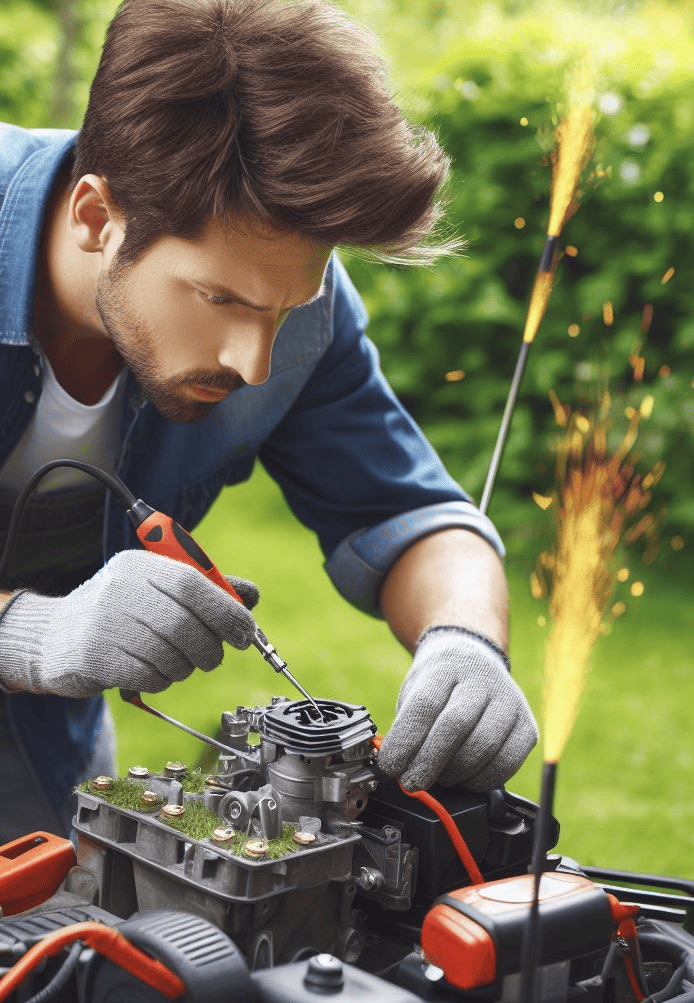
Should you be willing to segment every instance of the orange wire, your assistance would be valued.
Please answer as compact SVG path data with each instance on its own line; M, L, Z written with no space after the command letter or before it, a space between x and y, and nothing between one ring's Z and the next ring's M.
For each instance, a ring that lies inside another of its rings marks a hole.
M130 943L122 933L103 924L94 922L84 922L54 931L28 950L23 956L0 980L0 1001L6 1000L43 958L57 954L66 947L79 940L94 949L170 999L178 999L185 991L185 985L177 975Z
M460 860L473 884L484 884L484 879L463 837L457 827L452 817L443 806L431 795L425 791L409 791L400 783L401 790L410 797L420 800L430 808L439 818L446 830Z
M640 987L635 971L632 959L629 955L625 954L623 960L628 980L638 1003L640 1003L646 998Z
M467 875L473 885L483 885L484 883L481 873L467 847L456 824L441 803L424 790L409 790L398 781L401 791L409 797L414 797L426 804L441 821ZM383 735L374 735L370 742L375 749L379 749L383 743Z
M634 962L634 958L638 957L637 950L637 943L638 933L634 917L640 912L640 905L633 903L622 903L613 895L608 893L613 917L618 926L616 935L623 938L629 946L629 953L623 956L624 966L630 986L638 1003L645 999L646 995L641 987Z
M447 832L457 854L470 879L473 884L484 884L484 879L473 856L452 817L443 806L432 795L425 791L409 791L398 781L400 788L407 796L420 800L430 808L439 818ZM377 734L371 738L371 744L376 750L380 750L383 740L383 735Z

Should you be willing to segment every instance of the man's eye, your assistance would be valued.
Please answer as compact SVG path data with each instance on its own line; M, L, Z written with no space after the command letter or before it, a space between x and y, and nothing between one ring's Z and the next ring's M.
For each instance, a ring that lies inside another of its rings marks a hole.
M233 301L227 296L210 293L202 289L196 289L196 293L205 303L209 303L215 305L224 305Z

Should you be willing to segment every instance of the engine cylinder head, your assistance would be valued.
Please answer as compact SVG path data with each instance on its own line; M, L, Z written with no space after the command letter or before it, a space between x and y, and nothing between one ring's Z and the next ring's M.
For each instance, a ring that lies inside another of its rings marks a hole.
M376 726L364 706L319 699L317 704L322 716L318 719L314 706L308 700L279 703L267 709L260 725L260 736L284 747L287 752L308 757L324 757L352 752L350 757L367 755L369 743L376 730Z

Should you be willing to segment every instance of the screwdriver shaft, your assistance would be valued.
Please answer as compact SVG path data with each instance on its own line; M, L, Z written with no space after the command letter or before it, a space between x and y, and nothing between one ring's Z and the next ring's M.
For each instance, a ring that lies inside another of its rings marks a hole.
M280 656L272 644L260 628L256 627L255 635L252 643L260 651L264 658L272 667L277 672L283 674L292 685L309 701L316 711L320 719L323 720L323 715L315 701L288 669L286 663Z

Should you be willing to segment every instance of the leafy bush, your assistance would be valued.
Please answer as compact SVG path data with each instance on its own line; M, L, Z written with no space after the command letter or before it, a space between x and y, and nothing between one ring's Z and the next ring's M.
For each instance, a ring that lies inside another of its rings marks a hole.
M351 13L369 22L382 37L402 101L415 107L452 155L451 218L469 238L468 255L426 271L389 269L352 259L349 266L370 309L374 336L395 389L424 426L452 472L476 498L480 495L520 342L527 300L543 244L548 214L552 131L565 101L565 71L586 54L599 68L600 116L597 125L597 147L576 215L567 224L562 238L579 252L562 260L547 316L531 352L492 504L492 516L506 530L531 516L517 504L535 489L546 491L552 483L550 444L555 429L548 391L571 403L589 397L608 377L617 412L651 394L656 404L638 439L646 463L664 457L668 466L658 491L669 507L672 533L694 529L691 457L694 426L694 317L690 308L694 292L686 280L694 213L689 151L694 115L689 91L693 44L689 0L654 0L644 8L633 0L615 7L610 0L567 0L549 5L537 0L468 0L463 12L459 0L340 0ZM0 16L0 112L3 119L26 125L78 124L106 24L115 9L114 0L79 0L68 7L53 0L11 0ZM644 379L634 384L629 358L636 352L645 357ZM654 309L648 334L641 332L645 304ZM602 316L605 302L613 304L614 323L607 327ZM465 372L463 380L446 380L446 373Z
M519 519L518 500L553 486L550 444L557 432L548 392L573 405L587 402L609 383L615 415L653 395L653 416L642 423L638 444L645 465L663 457L668 467L657 493L669 506L672 533L694 527L691 451L694 428L694 290L687 278L694 221L691 139L694 116L690 81L680 74L677 59L666 60L657 44L646 45L646 22L623 37L620 61L600 76L595 153L583 179L580 208L565 227L561 242L571 250L561 261L549 309L531 351L492 504L494 519L507 529ZM405 271L351 259L348 266L370 309L372 333L393 386L423 426L454 475L479 499L520 344L528 299L544 242L549 210L550 164L553 128L565 105L565 77L575 58L569 49L559 49L551 25L536 18L505 21L504 37L473 38L466 54L437 65L423 118L452 156L451 219L459 220L470 243L466 257L427 270ZM634 382L634 355L646 358L643 380ZM684 36L681 44L691 50L691 37ZM604 308L612 303L613 324Z

